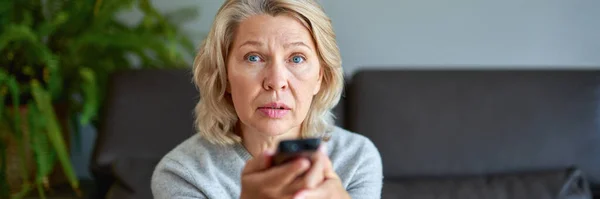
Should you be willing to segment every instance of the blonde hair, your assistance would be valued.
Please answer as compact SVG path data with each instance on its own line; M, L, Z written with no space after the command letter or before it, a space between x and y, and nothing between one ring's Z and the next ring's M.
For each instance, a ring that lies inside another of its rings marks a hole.
M195 108L195 123L197 131L206 139L213 143L224 145L240 142L241 138L234 132L238 119L230 95L226 93L227 81L226 61L236 29L240 22L251 16L263 14L275 16L284 14L295 18L302 22L311 33L312 37L315 42L323 73L321 89L315 96L308 113L301 127L301 137L320 137L327 138L334 126L334 117L331 110L339 101L343 87L343 72L341 66L341 58L330 19L326 15L320 5L313 0L227 0L219 10L209 33L201 46L200 50L195 58L193 68L193 79L200 93L200 99Z

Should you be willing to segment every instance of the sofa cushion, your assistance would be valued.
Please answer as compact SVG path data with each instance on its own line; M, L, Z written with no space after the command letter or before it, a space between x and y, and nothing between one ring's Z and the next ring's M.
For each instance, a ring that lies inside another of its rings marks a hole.
M387 199L395 198L410 199L590 199L591 195L587 183L580 170L566 169L562 170L528 172L518 173L473 176L432 178L420 178L388 180L384 183L383 193L382 198Z

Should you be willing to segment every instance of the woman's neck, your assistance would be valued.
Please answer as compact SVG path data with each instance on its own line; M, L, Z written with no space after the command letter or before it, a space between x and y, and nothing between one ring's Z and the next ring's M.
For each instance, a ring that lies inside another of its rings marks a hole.
M255 157L259 155L268 150L274 153L280 140L292 139L296 139L300 138L300 129L299 127L291 129L287 132L273 136L269 136L264 133L262 133L253 128L245 126L239 129L239 132L242 138L242 143L251 155Z

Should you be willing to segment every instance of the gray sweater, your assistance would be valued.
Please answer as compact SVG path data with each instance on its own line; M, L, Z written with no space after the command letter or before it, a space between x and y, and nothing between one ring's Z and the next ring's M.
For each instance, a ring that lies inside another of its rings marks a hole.
M210 143L196 134L182 143L167 154L156 167L152 176L151 187L155 199L212 198L239 198L241 189L241 172L246 162L252 157L243 145L223 146L215 145ZM368 138L336 127L327 144L327 151L336 172L340 178L344 187L353 199L364 199L381 198L382 180L382 163L378 150Z

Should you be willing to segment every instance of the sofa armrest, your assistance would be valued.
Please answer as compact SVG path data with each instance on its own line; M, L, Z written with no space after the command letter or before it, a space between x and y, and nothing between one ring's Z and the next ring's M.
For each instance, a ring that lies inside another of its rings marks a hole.
M145 198L153 198L150 186L152 174L156 165L157 165L160 159L154 158L141 158L137 157L135 158L123 158L114 162L112 169L113 173L112 174L115 178L115 182L111 184L106 196L106 199L122 199Z

